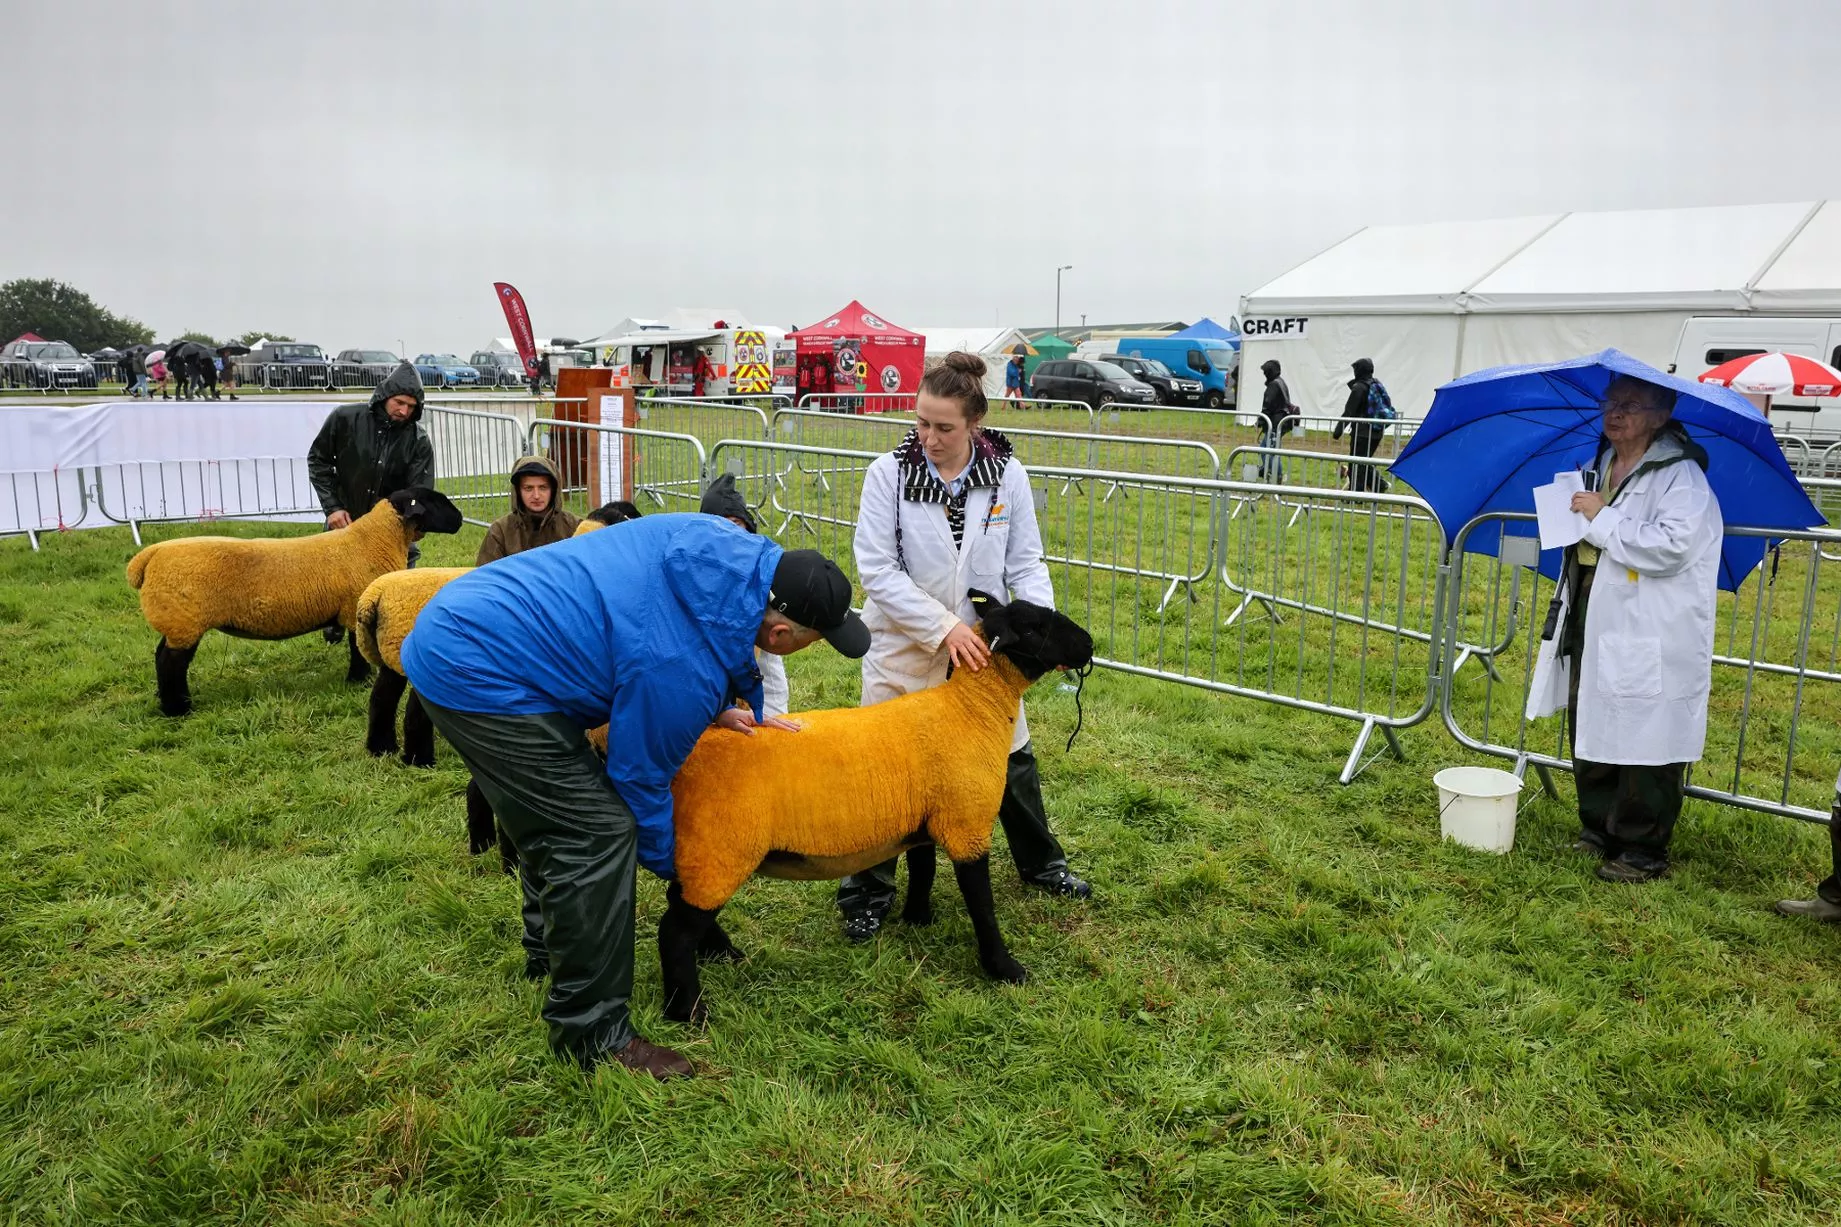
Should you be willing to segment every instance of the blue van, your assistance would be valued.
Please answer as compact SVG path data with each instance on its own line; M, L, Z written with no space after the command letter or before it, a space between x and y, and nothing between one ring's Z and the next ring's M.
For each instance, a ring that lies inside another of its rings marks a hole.
M1238 352L1228 341L1212 338L1159 336L1155 337L1121 338L1107 342L1113 352L1123 355L1161 361L1175 376L1201 381L1203 388L1200 402L1211 408L1222 408L1228 401L1228 377L1237 365Z

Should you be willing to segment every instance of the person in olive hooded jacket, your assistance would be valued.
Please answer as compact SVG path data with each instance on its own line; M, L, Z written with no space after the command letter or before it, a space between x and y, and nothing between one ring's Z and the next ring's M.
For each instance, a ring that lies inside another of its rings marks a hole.
M327 529L339 529L371 510L377 501L403 488L434 485L434 453L429 434L418 424L424 407L424 389L413 365L403 362L375 388L368 404L344 404L329 414L308 451L308 476L326 516ZM421 551L411 544L408 564L413 567Z
M540 456L527 456L518 460L511 473L512 493L512 510L492 523L477 553L476 564L482 566L501 558L572 537L581 519L560 506L560 481L554 468Z

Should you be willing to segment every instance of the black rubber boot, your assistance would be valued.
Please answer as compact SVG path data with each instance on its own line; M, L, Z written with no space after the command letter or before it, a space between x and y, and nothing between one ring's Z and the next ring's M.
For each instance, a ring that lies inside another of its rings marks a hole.
M892 859L867 870L847 877L840 882L837 894L838 907L843 915L843 929L845 938L852 943L867 942L879 932L893 906L896 894L895 880L897 860Z
M1085 899L1091 896L1091 885L1069 871L1063 849L1048 827L1037 761L1029 744L1009 756L1006 786L998 814L1023 886L1065 898Z

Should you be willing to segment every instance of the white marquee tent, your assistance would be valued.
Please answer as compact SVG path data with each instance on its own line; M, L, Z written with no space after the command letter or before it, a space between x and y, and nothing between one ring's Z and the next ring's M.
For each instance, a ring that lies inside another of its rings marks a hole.
M1002 395L1004 387L1004 368L1016 346L1028 346L1028 339L1016 328L993 326L976 327L916 327L911 329L925 337L925 355L929 365L955 351L971 352L983 357L988 367L984 381L987 397L994 399Z
M1365 228L1242 298L1244 386L1250 399L1260 396L1259 365L1279 359L1294 399L1309 414L1340 414L1352 360L1368 356L1404 416L1423 416L1437 387L1460 374L1503 364L1558 360L1614 347L1666 370L1688 318L1707 315L1841 315L1841 201L1550 215L1506 219Z

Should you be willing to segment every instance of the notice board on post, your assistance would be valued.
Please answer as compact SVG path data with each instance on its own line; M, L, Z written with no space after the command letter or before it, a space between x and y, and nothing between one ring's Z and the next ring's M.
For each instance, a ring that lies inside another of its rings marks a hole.
M585 483L589 506L593 508L615 500L631 501L635 442L632 436L604 430L582 431L591 437ZM633 389L599 388L589 393L590 405L596 423L609 426L631 426L634 420Z

